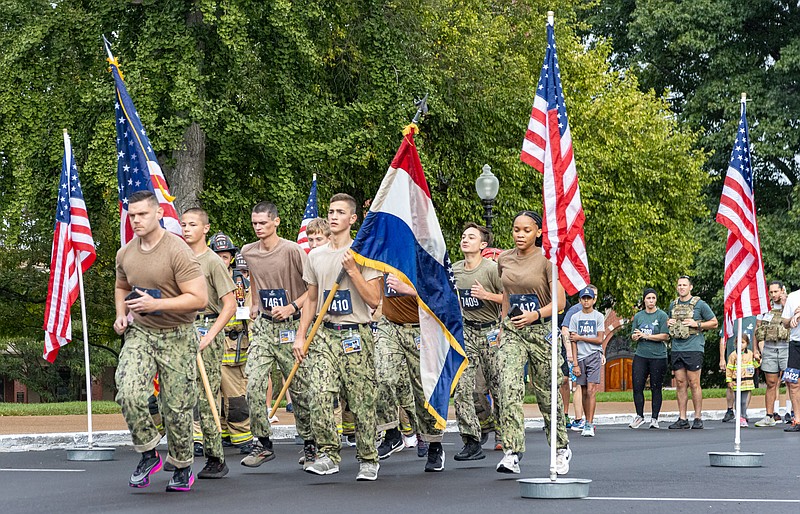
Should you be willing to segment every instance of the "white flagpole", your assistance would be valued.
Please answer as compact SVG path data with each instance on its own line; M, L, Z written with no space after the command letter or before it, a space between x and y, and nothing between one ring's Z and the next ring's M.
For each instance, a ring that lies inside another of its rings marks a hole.
M739 319L736 340L737 345L736 350L736 383L735 406L735 412L736 414L734 450L740 452L741 434L741 430L740 421L742 417L741 406L741 389L742 367L742 354L741 350L742 334L742 325L743 319Z
M550 440L550 462L549 477L551 481L556 481L557 476L556 467L557 437L557 396L558 392L557 387L557 378L558 356L557 348L559 343L558 330L557 326L558 322L558 304L557 300L558 288L558 268L554 254L551 260L552 265L551 280L551 326L552 328L550 346L551 346L551 373Z

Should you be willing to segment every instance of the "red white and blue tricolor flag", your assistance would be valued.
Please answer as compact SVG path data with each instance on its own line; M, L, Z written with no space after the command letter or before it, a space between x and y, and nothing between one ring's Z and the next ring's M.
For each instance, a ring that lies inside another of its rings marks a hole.
M724 183L716 220L728 229L724 274L724 298L725 330L727 338L733 335L733 320L765 313L770 310L770 305L763 267L763 263L757 226L749 132L746 116L746 102L742 100L741 115L736 138Z
M45 333L45 339L43 357L51 363L55 361L60 348L72 340L71 316L71 307L79 295L79 282L77 265L85 273L96 259L96 252L77 169L69 137L65 130L64 137L65 152L63 157L51 255L50 273L43 328Z
M582 207L570 129L568 122L557 56L553 25L547 22L547 35L548 43L530 118L521 153L521 160L543 174L543 209L542 244L545 256L557 264L560 282L568 294L575 294L589 283L590 279L583 227L585 219Z
M416 125L412 124L403 131L403 142L397 152L351 248L357 263L391 273L416 289L421 329L420 369L426 409L436 418L437 428L445 429L450 395L467 364L463 343L462 318L451 263L414 141Z
M116 58L106 43L110 70L115 80L116 90L115 112L117 161L118 192L120 212L120 239L122 247L135 237L127 215L128 197L141 190L149 190L155 194L163 210L162 227L182 238L182 233L178 214L172 202L175 198L170 196L168 186L135 107L128 93Z
M317 197L317 185L316 174L314 174L311 189L306 204L303 217L297 238L297 242L306 253L309 253L311 249L309 245L306 230L308 223L313 219L318 218Z

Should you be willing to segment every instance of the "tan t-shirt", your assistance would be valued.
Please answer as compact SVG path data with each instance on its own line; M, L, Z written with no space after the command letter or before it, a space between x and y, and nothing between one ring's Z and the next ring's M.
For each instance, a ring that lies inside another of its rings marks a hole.
M552 263L544 257L539 248L535 248L533 252L527 255L520 255L516 248L504 252L499 256L497 261L499 273L504 291L510 295L535 293L538 297L540 308L551 303L551 279Z
M278 244L270 251L264 250L259 241L245 245L241 251L250 271L251 292L258 300L260 313L268 313L273 305L288 305L299 298L307 289L306 284L303 279L303 272L307 259L306 253L297 243L280 238ZM286 292L284 300L279 290Z
M151 295L163 298L175 298L182 294L178 285L203 275L200 264L187 244L179 237L166 231L155 247L147 251L141 250L141 239L135 238L117 252L116 261L116 278L127 282L132 288L147 289ZM135 323L152 328L173 328L193 321L196 316L196 311L182 313L178 312L149 313L143 316L132 312Z
M498 294L503 292L503 285L500 279L497 263L488 259L483 258L478 266L470 271L465 268L466 261L462 260L453 264L453 272L455 276L464 320L482 323L499 320L501 305L492 301L479 299L471 296L470 289L477 281L490 293Z
M349 251L349 246L335 250L331 250L330 244L315 248L308 254L308 265L304 268L303 279L310 285L318 286L317 314L321 309L325 300L325 293L331 289L342 268L341 262L345 252ZM330 308L322 320L337 323L349 324L356 323L367 323L371 321L370 309L353 285L348 275L346 273L339 287L339 297L332 306L334 310L338 309L353 310L348 314L333 314ZM375 269L357 265L363 277L367 282L380 278L382 274Z
M212 251L208 250L197 257L206 280L209 298L207 308L202 312L205 314L219 314L222 308L221 298L231 292L237 289L221 258Z

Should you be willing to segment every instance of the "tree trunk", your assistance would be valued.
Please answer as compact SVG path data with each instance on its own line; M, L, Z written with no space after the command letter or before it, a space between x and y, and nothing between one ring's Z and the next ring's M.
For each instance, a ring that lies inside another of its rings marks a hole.
M176 197L174 203L175 207L179 214L190 208L200 206L199 196L203 189L205 162L205 133L197 122L192 122L186 129L181 146L172 153L175 164L174 168L164 168L164 172L167 178L171 194Z

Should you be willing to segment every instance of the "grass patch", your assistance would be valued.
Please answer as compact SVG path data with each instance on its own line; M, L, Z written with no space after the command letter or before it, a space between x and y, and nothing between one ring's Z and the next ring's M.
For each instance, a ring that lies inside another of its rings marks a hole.
M40 403L23 404L19 403L8 403L0 402L0 416L39 416L62 415L87 415L87 402L82 402ZM116 402L110 401L92 401L92 410L93 414L115 414L121 412L121 408Z

